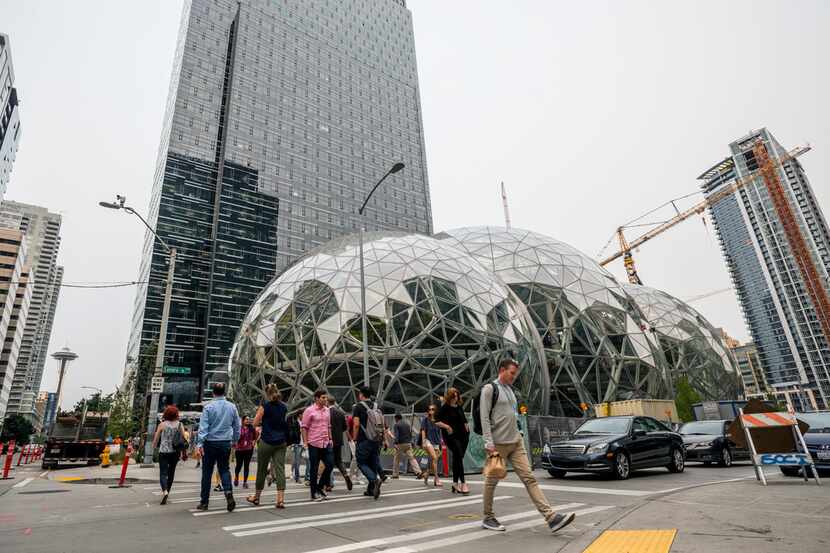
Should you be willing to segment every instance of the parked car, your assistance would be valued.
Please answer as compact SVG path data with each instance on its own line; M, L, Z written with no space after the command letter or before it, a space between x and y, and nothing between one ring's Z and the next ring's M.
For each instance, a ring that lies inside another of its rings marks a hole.
M810 454L820 475L830 472L830 411L798 414L795 416L810 426L804 435L804 439ZM801 468L793 466L781 466L781 471L785 476L801 476ZM812 475L812 470L808 468L808 475Z
M541 464L553 477L562 478L569 472L582 472L610 474L619 479L628 479L632 470L655 467L666 467L670 472L677 473L683 472L685 465L685 450L682 437L654 418L643 416L613 416L587 420L573 434L570 440L544 445Z
M745 448L739 448L734 441L729 438L727 430L731 420L708 420L685 423L680 427L679 432L683 439L686 449L686 461L695 461L702 462L707 465L714 462L724 467L730 467L736 459L749 460L749 451Z

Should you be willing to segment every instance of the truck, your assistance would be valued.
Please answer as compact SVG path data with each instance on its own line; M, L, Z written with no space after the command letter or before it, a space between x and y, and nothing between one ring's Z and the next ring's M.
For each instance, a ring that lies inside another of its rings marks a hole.
M101 464L100 456L106 446L106 435L107 417L100 415L86 415L80 417L72 416L58 417L49 432L42 460L42 469L56 469L62 464L83 464L91 466Z

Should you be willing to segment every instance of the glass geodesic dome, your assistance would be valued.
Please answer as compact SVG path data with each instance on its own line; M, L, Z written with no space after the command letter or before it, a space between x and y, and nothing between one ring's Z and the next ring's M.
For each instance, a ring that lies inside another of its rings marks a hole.
M697 391L704 400L715 400L727 398L736 398L740 391L739 377L734 360L723 339L721 332L714 328L701 314L684 302L662 291L645 286L623 283L623 288L629 294L659 342L670 371L672 382L676 382L677 378L685 376L691 387Z
M583 414L579 403L590 405L603 401L650 397L667 397L671 390L660 349L653 337L643 331L644 323L630 307L630 299L613 276L591 259L571 246L547 236L525 230L494 227L471 227L447 231L436 236L464 250L507 285L527 308L543 348L549 372L551 401L550 414L576 416Z
M396 233L370 233L364 237L366 304L370 383L385 410L423 410L450 386L458 387L468 403L472 392L495 375L498 362L507 357L517 358L522 367L518 388L532 411L544 413L548 407L548 375L526 309L495 276L451 243L420 235ZM316 389L325 389L345 405L353 404L355 387L363 383L363 341L360 296L361 292L357 236L351 235L328 243L309 253L266 286L244 319L229 361L231 395L247 411L261 400L266 384L276 382L291 408L308 405Z

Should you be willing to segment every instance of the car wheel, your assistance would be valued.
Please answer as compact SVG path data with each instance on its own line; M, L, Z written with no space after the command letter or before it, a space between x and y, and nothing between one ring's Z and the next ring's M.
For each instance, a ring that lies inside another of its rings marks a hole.
M723 447L721 454L721 458L719 462L719 466L727 468L732 466L733 461L731 452L728 447Z
M627 454L623 452L619 452L616 456L614 464L614 469L613 473L616 479L625 480L629 478L630 474L630 460Z
M685 466L685 460L683 454L681 450L677 448L673 448L671 452L671 461L667 467L670 472L675 473L683 473Z
M566 471L559 470L555 469L549 469L548 472L552 478L564 478L566 474Z

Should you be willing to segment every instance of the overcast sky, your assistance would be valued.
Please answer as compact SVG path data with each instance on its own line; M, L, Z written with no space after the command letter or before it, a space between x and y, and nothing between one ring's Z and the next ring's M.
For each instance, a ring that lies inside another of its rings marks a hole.
M435 229L504 222L498 184L505 180L513 225L549 234L595 257L618 225L668 200L697 190L696 176L728 154L728 142L766 125L786 148L809 141L815 149L801 158L822 207L830 210L830 82L826 57L830 49L830 3L819 0L786 1L600 2L461 0L408 0L414 22ZM0 0L0 31L9 34L21 103L22 140L6 198L45 206L64 215L60 258L68 283L134 280L137 275L143 231L138 220L97 207L97 202L120 193L145 212L148 205L181 8L178 0L145 0L141 2ZM63 406L72 405L91 385L112 391L121 379L135 291L62 289L49 352L67 345L79 354L66 384ZM685 299L731 286L712 228L695 217L644 246L635 256L643 282ZM744 341L748 336L733 292L693 303L715 325ZM55 389L57 373L50 358L43 389ZM621 262L608 268L623 279Z

